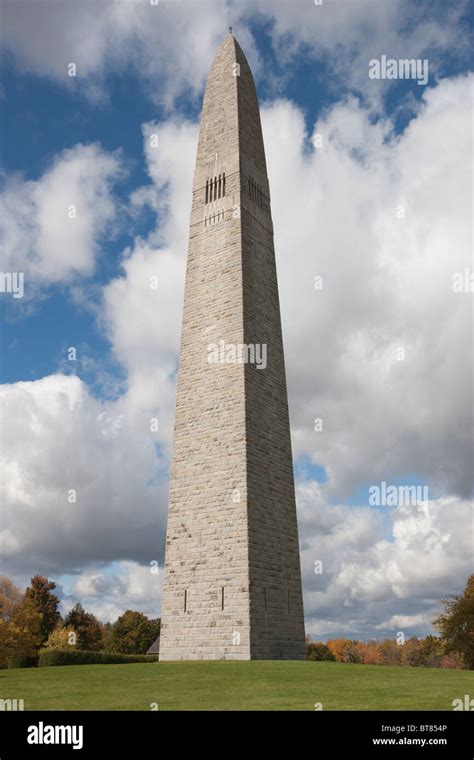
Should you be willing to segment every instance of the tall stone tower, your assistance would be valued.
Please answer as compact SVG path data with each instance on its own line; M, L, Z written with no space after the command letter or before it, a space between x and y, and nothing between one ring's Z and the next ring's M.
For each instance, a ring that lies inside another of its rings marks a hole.
M288 408L268 179L257 97L250 67L236 39L229 33L219 49L209 74L203 104L194 180L179 369L166 548L160 650L160 660L201 659L305 659L303 607Z

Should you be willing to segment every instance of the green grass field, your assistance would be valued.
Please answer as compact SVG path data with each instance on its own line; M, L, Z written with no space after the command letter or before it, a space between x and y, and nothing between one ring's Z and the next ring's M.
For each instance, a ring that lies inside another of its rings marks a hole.
M84 665L8 670L0 670L0 698L24 699L24 710L150 710L150 703L158 703L161 710L315 710L315 703L322 703L322 710L452 710L452 700L474 692L474 672L466 671L400 667L352 665L339 663L271 661L233 662L210 662L156 663L113 665Z

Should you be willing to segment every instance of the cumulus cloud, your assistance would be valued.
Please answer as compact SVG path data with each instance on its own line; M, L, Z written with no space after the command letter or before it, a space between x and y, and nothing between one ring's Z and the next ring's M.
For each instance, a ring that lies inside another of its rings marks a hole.
M300 109L285 100L265 107L262 114L271 186L294 450L326 468L334 498L345 498L364 484L416 475L438 492L467 496L472 490L472 418L470 403L472 388L472 294L452 292L453 273L470 267L470 168L465 158L470 154L470 77L459 77L428 89L418 114L401 136L394 135L389 119L371 123L368 112L354 99L335 105L313 128L322 138L322 147L311 149ZM314 419L322 418L323 432L314 432ZM322 277L322 289L315 289L315 277Z
M89 0L79 3L57 3L52 0L24 0L20 5L12 0L4 2L2 46L11 52L20 69L53 79L71 90L95 99L105 98L104 78L109 71L135 71L146 93L153 99L168 107L185 92L196 99L204 83L211 56L227 31L231 13L225 0L209 0L203 3L162 0L155 4L138 0ZM243 28L241 40L250 50L255 51L251 35ZM68 77L68 63L75 63L77 77Z
M352 637L380 635L381 631L395 635L398 630L410 629L422 634L430 632L432 619L439 609L440 596L459 593L465 579L472 570L472 503L452 497L439 499L416 505L376 510L363 506L333 505L328 502L326 487L308 480L297 487L297 497L302 543L302 565L307 627L314 637L325 638L347 631Z
M158 439L170 456L174 411L177 358L181 325L192 181L197 140L197 125L191 122L171 120L162 124L145 124L143 128L145 154L151 183L133 192L131 201L134 206L151 205L158 217L158 226L146 240L137 237L133 246L125 251L122 263L123 273L111 281L103 290L103 321L115 356L126 369L128 389L124 402L133 415L141 414L144 419L157 414L159 429Z
M3 475L1 487L2 517L0 536L3 560L12 571L22 575L35 572L54 574L77 572L89 564L124 559L147 562L162 559L166 505L166 472L157 456L149 425L143 427L123 410L121 401L102 403L90 395L84 383L77 376L53 375L40 380L0 386L0 401L3 424L1 439L1 467Z
M71 282L76 276L87 276L93 273L100 240L106 233L110 235L117 208L112 192L114 183L123 174L119 155L107 153L98 144L88 145L79 144L56 155L51 166L37 181L26 181L15 175L7 177L0 196L0 234L2 245L0 265L3 271L23 272L25 276L25 297L37 292L38 288L45 285Z
M123 561L112 565L103 567L90 568L81 573L73 585L71 592L63 602L63 607L66 612L78 600L102 622L113 622L128 609L140 610L151 618L158 617L161 603L161 573L155 572L155 566L144 565L131 561Z
M455 53L459 59L469 60L468 24L462 22L470 4L464 0L448 8L445 3L413 3L408 0L392 0L388 2L373 0L326 0L321 4L300 2L276 3L272 0L247 0L246 6L251 15L257 4L259 12L272 22L271 31L273 46L279 60L289 68L294 60L302 57L319 61L324 67L321 73L327 86L340 92L349 90L361 94L374 106L380 106L384 94L393 83L389 80L372 82L368 77L369 60L385 55L390 58L404 59L428 57L430 81L432 85L447 56Z
M430 75L437 72L441 55L454 54L458 60L469 51L468 28L463 26L462 19L468 8L468 0L462 0L454 5L423 3L414 4L408 0L381 2L374 0L326 0L319 6L306 0L220 0L161 0L156 4L139 0L103 0L98 4L92 0L79 3L57 3L52 0L4 0L2 46L11 52L19 68L38 75L50 77L69 88L95 98L105 97L104 78L107 71L134 70L151 98L169 107L184 92L196 98L203 85L213 53L226 32L228 24L232 24L256 74L264 72L267 80L285 81L290 75L289 66L297 56L319 60L330 72L333 86L363 92L375 101L380 99L381 87L368 79L368 61L383 54L399 58L419 57L430 53ZM278 73L261 61L255 47L251 27L258 19L268 30L282 71ZM72 62L77 66L77 77L67 77L67 66ZM386 80L383 90L391 84Z

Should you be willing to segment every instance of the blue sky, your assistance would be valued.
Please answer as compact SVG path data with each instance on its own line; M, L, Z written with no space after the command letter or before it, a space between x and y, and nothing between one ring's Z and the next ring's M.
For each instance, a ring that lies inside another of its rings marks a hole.
M50 473L71 470L71 484L83 481L88 504L60 528L64 549L56 556L46 535L27 536L20 522L6 520L4 568L22 585L37 568L63 583L71 601L78 597L101 617L112 617L131 604L156 616L160 591L150 591L149 561L162 555L188 211L197 129L205 76L230 21L253 67L262 114L272 193L302 544L308 628L316 638L351 631L356 635L381 635L404 623L409 631L427 632L438 591L461 591L469 565L469 547L450 521L469 527L469 420L462 411L469 396L469 356L461 358L453 335L467 335L468 300L453 302L447 283L453 268L470 265L469 255L451 231L469 228L463 202L439 209L439 196L455 197L450 188L467 186L461 146L470 63L468 50L469 4L448 9L440 2L374 4L367 0L326 4L216 1L189 7L187 15L171 0L153 11L128 2L115 9L106 1L76 9L52 2L5 4L5 30L2 42L0 147L4 270L25 268L28 288L24 300L1 294L0 376L10 429L22 431L22 444L5 435L6 503L33 526L60 513L64 484ZM368 508L368 487L383 480L399 485L428 484L432 501L426 514L416 504L411 515ZM431 75L426 88L411 80L368 82L368 60L381 56L428 58ZM86 212L79 237L55 218L64 188L64 204L72 188L82 195ZM434 551L440 568L420 580L404 568L402 544L410 551ZM325 579L324 600L308 569L321 551L330 554L333 540L339 553ZM141 277L157 271L167 290L164 302L155 308L137 290ZM64 433L59 405L66 396L81 417ZM331 287L317 303L309 284L318 271L327 273ZM145 140L151 129L158 133L166 154L152 155ZM412 361L405 372L390 359L401 343ZM389 212L399 202L409 211L403 233ZM151 440L143 420L159 413L160 433ZM118 528L106 535L110 519L137 533L129 545ZM317 440L311 424L320 412L325 420L325 435ZM423 149L429 145L439 166L434 174ZM322 131L325 147L314 149L311 138L315 131ZM79 76L67 78L64 67L77 60ZM455 379L454 367L464 367L467 387ZM77 347L78 361L67 361L68 347ZM354 520L358 527L345 538L344 526ZM393 556L383 561L385 542L393 547ZM57 378L77 374L77 384ZM450 259L447 240L457 253ZM70 444L75 450L61 463Z

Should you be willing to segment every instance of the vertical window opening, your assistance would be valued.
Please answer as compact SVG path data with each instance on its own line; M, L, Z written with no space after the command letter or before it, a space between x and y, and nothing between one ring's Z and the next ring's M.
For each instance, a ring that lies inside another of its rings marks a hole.
M184 612L188 611L187 610L187 589L185 589L184 592Z
M205 200L206 205L208 202L209 184L209 180L206 180Z
M221 592L221 610L224 610L224 587L222 587Z
M221 196L221 175L219 175L218 186L218 198L222 197Z
M217 177L215 177L214 180L214 200L218 199L217 198Z
M222 194L224 198L225 196L225 171L223 174L223 190Z

